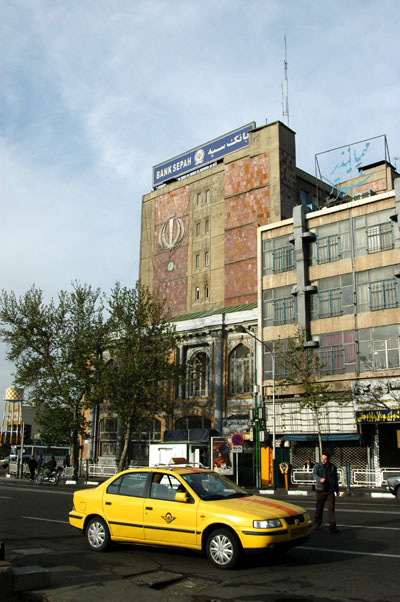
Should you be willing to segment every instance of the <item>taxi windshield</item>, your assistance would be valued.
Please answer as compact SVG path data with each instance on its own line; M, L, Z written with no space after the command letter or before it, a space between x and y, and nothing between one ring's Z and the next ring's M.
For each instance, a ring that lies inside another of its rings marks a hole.
M248 496L248 493L227 478L214 472L205 473L201 472L196 472L194 473L186 474L182 475L183 478L202 500L219 500L236 498Z

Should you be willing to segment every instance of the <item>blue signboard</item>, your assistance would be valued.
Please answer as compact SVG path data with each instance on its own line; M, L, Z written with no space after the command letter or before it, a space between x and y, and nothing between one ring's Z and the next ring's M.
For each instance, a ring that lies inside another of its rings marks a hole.
M227 154L245 147L249 144L249 137L248 132L256 127L255 121L249 124L204 144L165 162L159 164L153 167L153 187L156 187L170 180L172 180L199 169L215 162Z
M356 414L357 423L364 424L373 423L371 424L392 423L400 423L400 408L393 408L395 409L369 410L361 411L357 411Z

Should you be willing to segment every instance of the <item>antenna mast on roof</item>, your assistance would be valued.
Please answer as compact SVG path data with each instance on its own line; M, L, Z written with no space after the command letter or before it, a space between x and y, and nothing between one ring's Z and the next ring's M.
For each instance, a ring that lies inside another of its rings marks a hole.
M289 126L289 109L288 86L288 66L287 55L286 34L284 37L285 50L284 71L284 80L282 90L282 108L283 120L286 125Z

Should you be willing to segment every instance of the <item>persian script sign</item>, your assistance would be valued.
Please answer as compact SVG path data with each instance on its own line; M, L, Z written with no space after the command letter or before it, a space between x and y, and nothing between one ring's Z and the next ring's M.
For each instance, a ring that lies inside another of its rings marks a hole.
M356 411L356 417L357 423L361 424L374 423L400 423L400 408L395 409L370 410L362 411Z

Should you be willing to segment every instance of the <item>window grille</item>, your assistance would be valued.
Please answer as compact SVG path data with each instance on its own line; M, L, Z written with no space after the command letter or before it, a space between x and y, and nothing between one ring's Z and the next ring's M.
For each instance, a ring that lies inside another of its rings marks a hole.
M295 301L293 297L288 297L284 298L275 300L273 304L274 310L274 325L284 324L291 323L295 321Z
M294 269L294 251L292 246L286 246L273 250L273 273L278 273L288 271Z
M393 241L392 224L387 223L380 224L368 227L366 231L367 239L367 249L368 253L374 253L379 252L384 250L388 250L393 248Z
M332 262L337 260L341 257L340 250L340 236L336 235L329 236L318 238L316 243L317 247L317 263L323 263Z
M322 372L326 374L330 374L343 373L345 369L345 361L344 350L342 346L330 346L319 349L320 361L322 365Z
M318 306L318 316L321 318L337 316L342 314L342 294L341 290L337 289L332 289L334 290L329 290L319 293L317 298Z
M374 282L369 285L370 295L370 310L372 311L396 307L398 305L397 294L397 284L395 279L389 279L376 282Z

